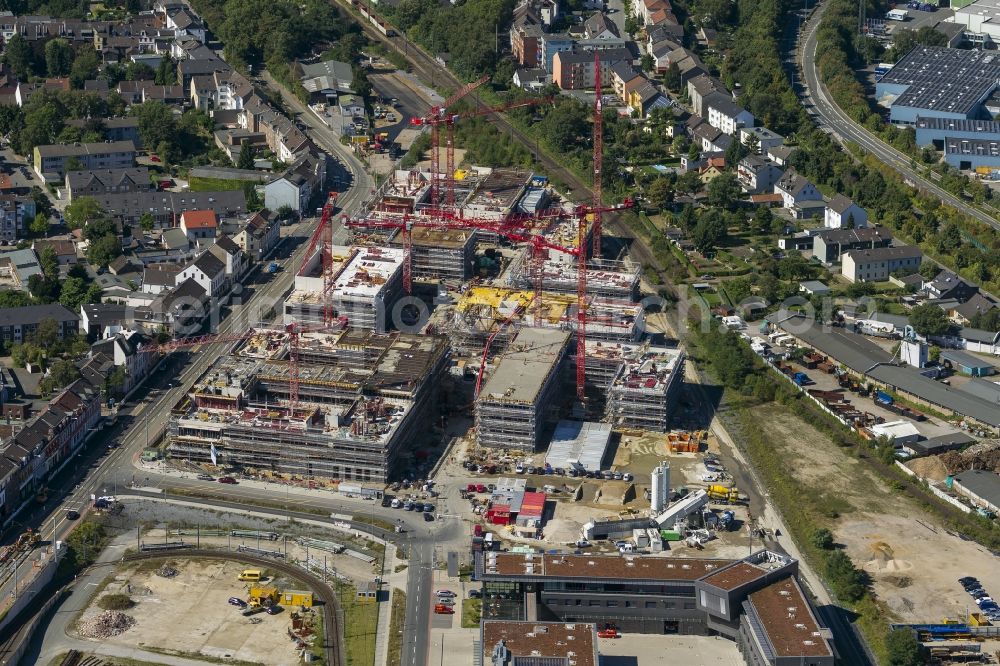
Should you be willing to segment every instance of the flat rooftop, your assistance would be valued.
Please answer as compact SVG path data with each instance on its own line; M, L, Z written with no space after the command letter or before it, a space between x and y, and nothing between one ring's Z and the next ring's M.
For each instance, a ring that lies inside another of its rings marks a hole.
M485 384L480 395L480 401L505 401L533 404L556 368L571 334L567 331L539 328L522 328L503 356Z
M682 350L642 345L622 346L621 360L624 364L612 384L612 389L659 392L665 390L675 372L683 361L683 354ZM614 357L615 348L610 356Z
M760 578L767 573L765 569L745 561L744 560L704 578L703 582L710 584L723 590L733 590Z
M522 659L524 664L548 665L552 663L562 663L577 666L598 666L596 628L594 624L543 622L522 622L487 620L482 623L482 664L492 664L493 652L501 642L511 657ZM514 663L513 658L500 663Z
M564 420L557 423L546 456L546 462L553 467L566 467L570 461L575 461L585 469L590 471L599 470L608 448L612 433L612 427L610 423L570 421Z
M914 125L915 129L927 129L949 131L1000 134L1000 122L991 120L956 118L926 117L918 117ZM1000 0L995 1L1000 5Z
M670 581L692 581L700 579L734 562L728 559L707 559L606 555L518 554L510 553L497 553L492 567L490 561L495 554L487 555L485 574L508 576L543 576L559 578L624 579Z
M988 157L995 158L1000 157L1000 137L992 139L972 139L956 137L945 137L944 141L945 145L945 154L952 155L975 157Z
M908 87L892 102L893 106L911 107L949 113L968 114L992 93L1000 80L1000 53L993 51L952 49L943 47L917 46L897 62L879 81L879 86L892 85Z
M977 0L964 7L955 11L956 22L963 24L967 23L962 19L962 15L972 15L982 17L982 21L988 21L994 23L1000 20L1000 0Z
M411 243L416 247L455 249L463 248L471 242L475 235L475 230L445 229L438 229L417 226L412 229L411 236Z
M828 656L833 654L827 638L829 631L822 631L802 591L794 577L787 577L750 594L746 603L752 610L751 625L758 623L763 629L767 640L777 657L811 657Z
M396 274L402 271L405 255L403 249L379 247L369 247L367 248L355 248L353 255L337 276L334 283L333 293L339 296L373 298L383 290L386 284Z
M494 168L487 176L480 181L467 201L467 205L492 210L501 210L511 208L516 204L531 174L526 171L515 169Z

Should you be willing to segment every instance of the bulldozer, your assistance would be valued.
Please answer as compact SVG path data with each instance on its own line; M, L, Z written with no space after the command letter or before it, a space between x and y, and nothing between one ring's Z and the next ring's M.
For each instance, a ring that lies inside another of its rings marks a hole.
M730 487L719 485L710 485L706 490L708 496L711 501L728 504L736 504L745 501L745 497L741 495L738 489L734 487Z

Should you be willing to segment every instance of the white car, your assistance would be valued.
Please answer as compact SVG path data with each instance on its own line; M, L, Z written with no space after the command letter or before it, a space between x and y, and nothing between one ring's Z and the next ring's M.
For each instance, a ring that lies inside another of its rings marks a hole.
M442 597L453 597L457 596L455 592L447 589L442 589L435 591L435 595Z

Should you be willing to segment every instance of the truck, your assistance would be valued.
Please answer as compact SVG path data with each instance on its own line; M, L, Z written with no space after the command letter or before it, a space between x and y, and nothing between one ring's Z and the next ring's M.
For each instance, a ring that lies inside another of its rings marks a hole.
M359 484L341 482L338 487L338 492L348 497L374 500L382 498L383 491L376 489L363 486Z
M741 502L743 498L737 488L718 485L711 485L706 490L709 499L715 502L733 504Z

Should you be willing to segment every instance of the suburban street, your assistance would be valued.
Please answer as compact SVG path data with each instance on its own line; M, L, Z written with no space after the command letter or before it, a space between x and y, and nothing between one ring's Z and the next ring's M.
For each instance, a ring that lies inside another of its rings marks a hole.
M840 142L851 141L877 157L919 188L939 198L945 203L989 226L1000 231L1000 221L948 192L924 177L910 166L912 159L880 140L863 127L853 121L829 96L825 88L820 82L816 61L817 30L827 6L824 2L820 3L804 25L799 37L797 57L801 67L804 87L802 91L803 102L815 110L814 118L821 128L828 129Z

